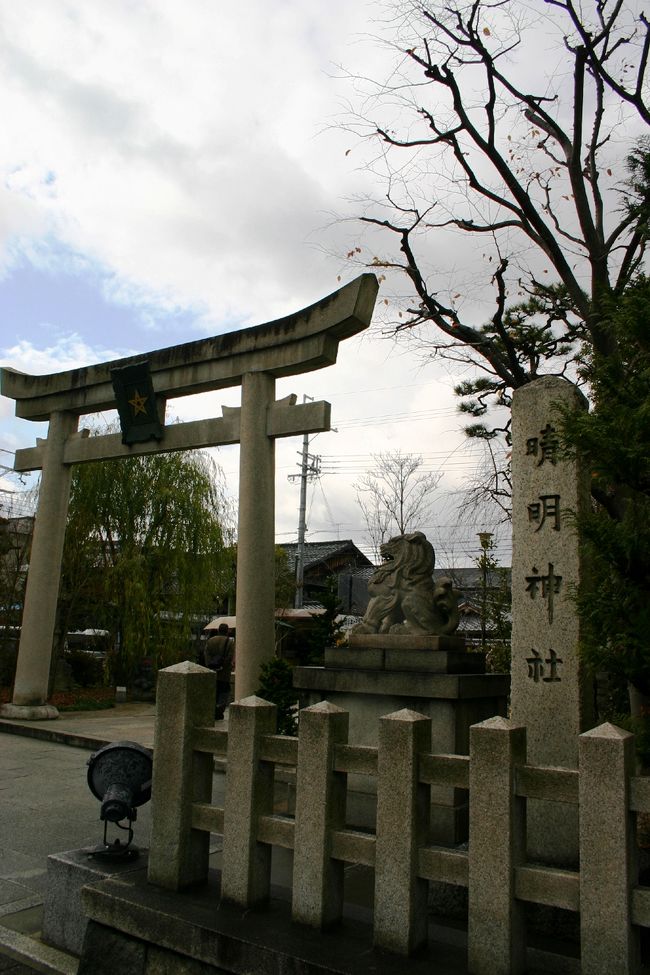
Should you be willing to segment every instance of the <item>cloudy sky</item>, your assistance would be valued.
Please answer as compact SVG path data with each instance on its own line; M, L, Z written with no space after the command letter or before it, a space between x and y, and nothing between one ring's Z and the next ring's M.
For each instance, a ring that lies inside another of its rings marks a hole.
M0 0L0 345L0 363L35 375L99 362L264 322L307 306L359 273L344 258L359 229L345 219L355 213L354 198L368 191L368 174L340 120L352 92L338 65L362 74L382 71L383 50L368 38L371 5L332 0L327 4L297 0L220 4L203 0ZM379 451L399 449L423 455L425 470L442 472L435 517L425 529L439 551L439 564L466 563L478 550L476 531L493 525L458 523L458 502L481 454L464 443L452 393L457 376L372 332L342 344L336 367L278 383L278 393L330 400L336 431L315 437L309 449L322 457L322 477L309 486L308 539L351 538L366 548L353 485ZM299 486L286 480L297 468L300 439L291 439L277 448L277 540L296 539ZM0 464L11 468L13 451L46 434L43 426L13 418L13 402L0 398ZM171 410L182 419L219 414L221 404L237 405L237 391L172 402ZM228 447L217 454L233 495L237 489L238 449ZM23 488L17 478L5 471L0 487L5 492ZM507 534L502 534L499 553L507 559Z

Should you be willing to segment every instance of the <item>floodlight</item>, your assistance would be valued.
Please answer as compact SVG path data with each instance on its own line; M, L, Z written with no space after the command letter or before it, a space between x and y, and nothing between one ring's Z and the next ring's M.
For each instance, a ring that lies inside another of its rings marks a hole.
M137 847L132 845L133 835L132 823L137 819L137 807L147 802L151 798L152 758L150 750L135 742L122 741L108 744L89 757L87 779L90 790L101 803L100 819L104 821L104 842L92 851L91 856L115 860L134 860L139 854ZM128 833L128 840L124 844L118 837L110 844L107 839L107 830L109 821ZM129 825L122 825L127 820Z

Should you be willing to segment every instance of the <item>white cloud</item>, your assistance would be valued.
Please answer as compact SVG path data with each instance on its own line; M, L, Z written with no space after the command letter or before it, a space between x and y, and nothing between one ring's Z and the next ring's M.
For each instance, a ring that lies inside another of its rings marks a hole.
M0 115L4 123L0 151L0 271L23 253L35 264L81 273L91 268L113 302L143 306L155 331L155 310L191 309L197 316L193 335L262 322L299 309L337 288L340 265L326 251L345 252L350 225L331 222L331 212L344 209L343 199L359 191L367 174L345 153L355 140L326 123L339 111L340 88L331 80L331 63L344 62L364 74L373 49L356 44L373 8L343 0L306 4L300 0L251 0L246 5L216 4L211 0L92 0L27 0L0 3ZM294 392L333 401L333 422L341 431L314 439L313 450L343 457L353 453L364 456L396 448L443 458L461 442L447 379L432 369L422 372L411 352L363 337L342 344L337 366L278 384L278 395ZM0 351L0 362L30 373L47 373L127 355L90 321L84 334L62 335L42 348L42 332ZM354 473L328 474L312 499L311 529L358 539L359 518L352 489ZM301 438L278 444L277 525L279 533L295 531L298 490L285 479L295 468ZM27 446L45 426L9 419L14 404L3 398L0 403L4 447ZM237 393L225 391L200 400L177 401L172 408L181 419L218 414L222 402L235 403ZM220 460L236 485L237 448L220 451ZM132 341L138 351L165 343L141 334ZM445 255L463 267L463 253L457 242ZM379 426L361 425L361 418L394 416ZM449 469L450 486L462 480L462 471ZM409 412L423 415L408 422L394 417Z
M343 2L297 10L296 3L253 3L237 9L195 0L181 6L173 0L134 4L121 0L110 4L32 0L24 6L1 6L0 106L4 135L0 153L0 171L16 200L30 200L42 223L37 228L26 219L20 230L40 234L44 223L65 246L103 264L118 277L120 295L133 301L154 299L166 308L185 306L204 308L209 322L227 319L263 321L302 306L336 287L335 271L310 241L345 188L342 179L356 180L344 163L341 135L331 131L316 137L325 117L336 109L336 91L325 73L362 25L362 12Z
M0 366L8 366L23 372L38 375L60 372L101 361L108 361L128 355L128 351L111 351L104 346L100 348L91 346L79 334L63 335L55 342L44 348L35 346L31 341L24 340L11 347L0 349Z
M103 347L99 348L91 346L78 334L60 336L55 342L44 348L34 345L30 340L24 340L11 347L0 349L0 366L11 368L34 375L50 374L127 355L126 351L112 351ZM0 457L0 463L9 464L7 451L33 445L38 437L47 437L47 424L14 418L15 403L3 395L0 399L0 428L2 435L0 447L4 452Z

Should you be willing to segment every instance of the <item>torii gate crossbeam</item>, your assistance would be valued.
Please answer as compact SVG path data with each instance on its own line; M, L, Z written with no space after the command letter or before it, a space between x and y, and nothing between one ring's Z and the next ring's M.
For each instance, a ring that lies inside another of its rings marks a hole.
M243 697L255 692L261 663L272 656L274 648L275 438L330 429L330 406L324 402L297 404L295 395L275 401L275 379L332 365L336 360L339 342L369 327L378 289L376 276L366 273L338 291L298 313L270 323L129 358L44 376L32 376L4 367L0 372L0 392L16 401L16 416L37 421L49 420L48 436L34 447L16 451L15 471L43 470L27 582L13 702L0 708L0 716L33 719L58 716L56 710L46 704L72 464L112 458L241 442L238 533L236 697ZM146 366L153 392L148 410L162 418L167 398L242 385L241 408L224 408L223 417L162 427L162 439L125 445L119 435L88 437L88 431L77 432L79 416L117 407L112 373L139 364Z

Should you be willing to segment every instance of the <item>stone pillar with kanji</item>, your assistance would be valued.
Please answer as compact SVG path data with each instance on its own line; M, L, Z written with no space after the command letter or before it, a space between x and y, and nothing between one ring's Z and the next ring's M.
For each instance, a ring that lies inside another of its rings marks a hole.
M584 580L583 560L574 519L590 503L589 474L562 450L560 439L560 413L562 409L586 410L586 399L572 383L559 377L543 377L514 392L512 415L513 546L512 567L512 667L511 700L513 721L527 727L529 764L578 768L578 734L593 726L593 685L584 672L579 653L580 625L573 595ZM565 804L528 800L528 849L531 859L575 865L578 855L578 825L576 809Z

